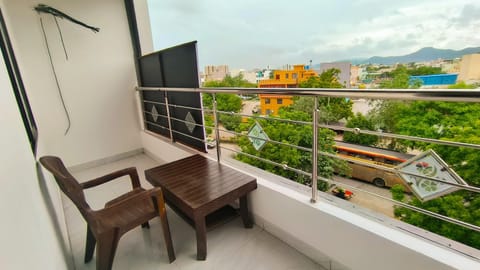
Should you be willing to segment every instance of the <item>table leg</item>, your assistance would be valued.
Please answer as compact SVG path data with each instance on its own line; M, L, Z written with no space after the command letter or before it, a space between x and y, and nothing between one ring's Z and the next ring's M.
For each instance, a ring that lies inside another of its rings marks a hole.
M240 214L245 228L252 228L253 226L253 222L249 213L248 208L247 199L247 195L245 195L239 198L240 204Z
M195 226L197 242L197 260L206 260L207 249L206 234L206 223L205 216L196 216L194 222L195 222Z

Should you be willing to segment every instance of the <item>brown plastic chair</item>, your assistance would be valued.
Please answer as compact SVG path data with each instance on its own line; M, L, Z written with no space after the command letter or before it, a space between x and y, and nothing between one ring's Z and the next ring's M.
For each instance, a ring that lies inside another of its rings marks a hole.
M123 169L95 179L80 184L68 171L59 157L50 156L40 157L40 163L53 174L62 191L71 199L87 222L87 235L86 240L85 263L91 261L96 244L96 266L97 270L111 270L115 253L119 240L123 234L140 225L149 228L148 220L160 215L164 237L168 253L170 263L174 261L175 257L167 217L163 194L160 188L155 188L148 190L143 189L140 185L138 174L135 167ZM133 190L106 203L105 208L98 210L92 210L86 201L83 190L94 187L125 175L130 175Z

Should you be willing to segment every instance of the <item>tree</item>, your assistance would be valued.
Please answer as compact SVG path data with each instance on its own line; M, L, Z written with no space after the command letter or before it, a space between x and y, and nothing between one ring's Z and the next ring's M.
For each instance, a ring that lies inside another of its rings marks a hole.
M455 84L448 87L450 89L474 89L478 87L478 85L472 84L467 84L463 81L460 81Z
M319 123L332 123L337 122L341 119L347 118L353 116L352 109L353 104L351 101L344 98L319 98ZM323 72L318 76L309 77L308 80L299 84L299 87L304 88L345 88L342 84L338 82L338 76L341 70L332 68ZM312 114L314 105L313 98L309 97L296 97L292 106L294 110L302 111L307 113Z
M405 66L401 65L398 65L396 69L386 75L392 79L383 80L380 84L380 88L393 89L406 89L410 88L410 75L408 74L408 70Z
M378 140L378 137L374 135L362 134L357 134L350 132L345 132L343 138L344 141L346 142L371 146L376 144ZM353 128L357 128L369 130L375 130L375 127L373 121L364 116L360 113L358 113L349 119L346 124L346 127Z
M242 107L242 99L238 96L234 94L228 94L220 93L215 95L217 103L217 111L232 112L237 113L241 111ZM240 73L238 76L232 77L228 75L221 81L211 81L204 83L204 87L256 87L256 85L247 81L248 80L243 79L243 75ZM236 115L220 114L219 121L223 124L226 129L230 130L234 130L241 122L241 117ZM206 108L213 109L213 99L212 94L203 94L202 96L203 104ZM205 123L213 123L213 115L205 114ZM207 133L211 134L211 129L207 128Z
M480 130L474 127L480 126L480 104L474 103L463 103L423 101L406 102L399 106L394 106L392 111L388 111L389 107L385 107L385 112L395 116L392 129L400 134L467 143L480 144ZM455 147L402 140L397 142L405 147L421 150L433 149L445 160L448 165L468 183L475 186L480 186L480 177L478 173L480 169L480 154L479 150L463 147ZM424 203L415 198L407 202L412 205L473 224L480 225L480 195L466 191L458 191ZM404 208L398 208L394 211L397 217L406 222L415 225L474 247L480 248L480 234L474 231ZM460 83L451 87L468 89L475 86Z
M224 79L220 81L209 81L204 83L203 86L206 87L241 87L252 88L256 87L256 83L250 83L249 81L245 80L242 73L238 75L233 77L229 75L226 75Z
M391 133L398 133L397 124L401 117L400 118L399 110L401 110L408 106L409 102L389 100L375 100L370 102L374 108L369 112L367 116L373 123L376 130L380 130ZM397 68L388 74L391 79L382 81L379 88L396 89L420 88L421 84L418 80L411 84L409 79L408 68L402 65L398 65ZM405 145L401 144L397 139L382 139L382 145L390 149L398 151L406 151Z
M477 196L466 204L465 196L460 193L445 196L426 202L422 202L415 198L409 201L403 195L404 187L399 185L391 189L392 197L396 200L409 203L414 206L470 223L479 226L480 222L480 196ZM423 214L403 207L395 207L394 213L396 217L405 222L425 229L478 249L480 249L480 235L478 232L453 224Z
M418 67L414 67L407 70L408 74L412 76L425 75L444 74L446 73L442 71L441 67L422 66Z
M271 143L267 143L259 152L253 147L248 137L243 136L238 140L238 144L245 153L286 165L289 167L309 172L312 170L312 156L311 152L298 149L288 146ZM271 140L277 141L311 149L313 136L312 130L311 126L301 125L269 119L262 119L257 121ZM237 159L262 169L290 179L303 184L311 185L311 181L310 177L243 155L239 154ZM319 151L334 153L333 146L335 133L328 129L319 129ZM333 159L319 154L318 161L318 175L329 179L333 174L336 164ZM299 111L295 111L291 109L285 110L282 108L279 112L279 118L287 119L305 120L310 118L309 114ZM324 181L318 181L318 188L322 190L326 190L327 186Z
M247 137L241 137L238 142L243 152L295 168L307 172L312 172L312 153L287 146L271 143L267 143L264 148L258 151L253 147ZM311 126L301 125L286 122L276 121L271 120L258 120L267 135L272 140L295 145L311 149L312 145L313 135ZM320 122L334 122L352 115L352 102L342 98L324 98L319 100L320 116ZM280 108L278 118L311 122L314 105L314 99L310 97L298 97L291 106ZM311 181L310 177L264 162L242 155L237 155L238 159L257 167L288 178L300 183L310 185ZM317 76L309 78L306 82L301 83L298 87L317 88L340 88L344 87L338 82L339 69L330 69ZM318 155L318 175L327 178L331 178L334 171L345 175L349 175L349 168L344 161L322 155ZM333 146L335 133L328 129L319 129L318 143L320 152L335 153ZM327 182L319 181L317 188L324 191L328 187Z

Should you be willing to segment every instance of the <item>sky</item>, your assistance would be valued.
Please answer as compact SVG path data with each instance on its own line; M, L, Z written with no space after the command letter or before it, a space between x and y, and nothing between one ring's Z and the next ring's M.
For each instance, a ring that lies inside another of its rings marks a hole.
M315 64L326 62L380 56L404 55L425 47L432 47L446 49L460 49L480 46L480 0L339 0L303 0L291 1L279 0L273 1L233 0L148 0L150 18L155 51L197 39L199 65L202 70L205 65L228 65L230 69L278 68L288 64L309 64L310 59Z

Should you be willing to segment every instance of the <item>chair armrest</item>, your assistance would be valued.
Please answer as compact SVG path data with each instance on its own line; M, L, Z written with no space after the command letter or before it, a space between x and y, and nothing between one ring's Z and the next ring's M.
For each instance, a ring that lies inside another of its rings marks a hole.
M112 215L120 212L129 206L134 205L138 205L141 201L146 200L152 200L156 209L160 209L161 213L166 213L165 205L161 188L157 187L148 190L132 195L125 199L99 210L93 211L100 219L107 218L108 223L108 217Z
M135 167L132 167L128 168L113 172L108 174L88 181L80 184L84 190L85 189L86 189L94 187L105 183L120 177L127 175L129 175L131 179L132 186L133 190L135 188L139 188L140 186L140 182L139 177L137 171Z

